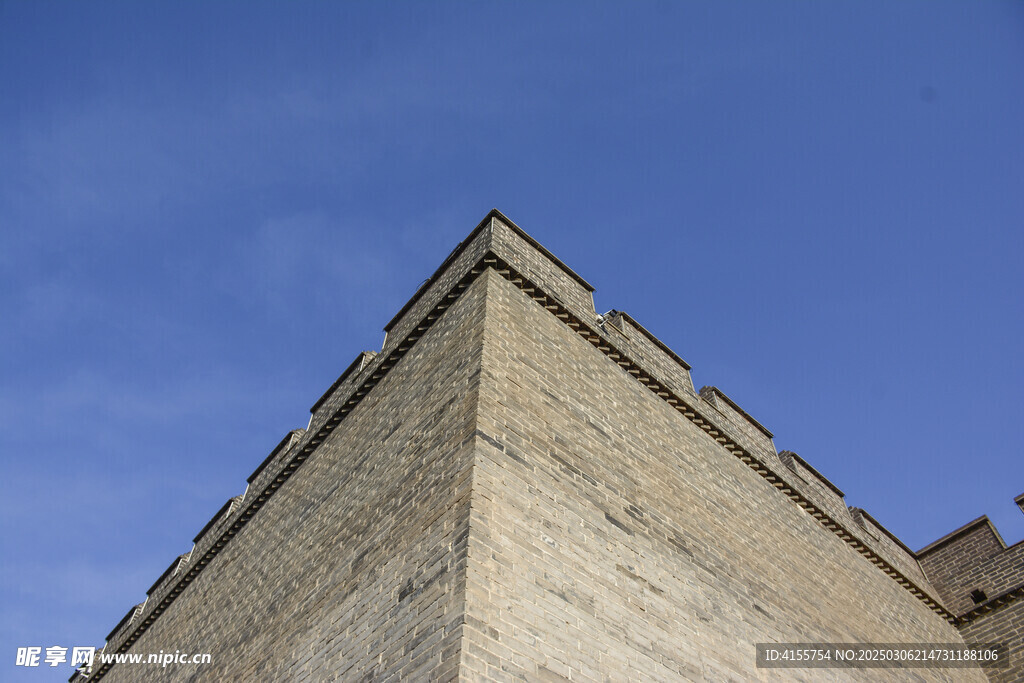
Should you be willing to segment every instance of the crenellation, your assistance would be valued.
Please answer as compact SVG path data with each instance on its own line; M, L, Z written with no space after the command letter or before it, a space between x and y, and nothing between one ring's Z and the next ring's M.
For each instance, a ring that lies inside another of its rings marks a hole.
M471 272L489 251L491 247L492 211L446 259L438 269L417 291L410 300L384 328L386 336L379 356L384 356L408 343L408 337L419 328L425 329L460 295L452 289Z
M233 497L226 501L223 505L197 534L193 540L194 548L198 548L201 544L205 544L204 540L208 533L210 538L215 538L218 532L232 512L237 504L241 501L242 495Z
M835 519L851 519L845 499L845 494L796 453L788 450L779 452L779 458L791 471L797 475L797 485L808 499L817 506L827 511Z
M1024 541L1007 546L987 516L982 516L917 552L917 556L925 572L932 580L948 605L959 616L976 610L977 606L1024 586Z
M761 441L751 437L748 432L736 426L729 414L722 411L718 404L698 394L693 400L692 407L697 416L695 423L702 427L716 442L735 455L737 451L743 454L742 458L749 458L749 465L772 482L780 484L780 488L800 492L801 488L793 482L775 451L765 449Z
M855 507L849 507L849 514L867 534L859 537L875 552L884 558L906 576L923 589L932 594L938 596L939 594L922 570L914 552L865 510Z
M318 485L308 489L310 478L316 479L317 463L324 461L322 453L334 451L334 447L328 445L339 439L355 439L355 443L365 443L367 436L365 429L359 430L359 425L370 425L375 430L385 430L400 443L414 443L426 432L433 432L445 424L432 419L422 420L399 420L400 430L397 435L387 422L379 423L376 418L380 413L361 406L346 413L346 429L334 431L327 435L307 433L292 449L295 455L282 472L299 472L298 484L289 476L273 497L264 496L252 489L244 507L232 518L232 529L226 529L219 542L217 556L210 558L206 567L221 567L211 576L208 570L193 576L191 585L169 608L165 615L136 636L151 642L175 620L170 614L184 615L181 599L187 603L197 598L188 596L219 586L260 585L266 582L260 575L279 571L277 565L264 563L251 564L232 557L238 550L239 539L251 539L241 543L248 548L245 552L274 553L279 548L298 543L299 552L294 561L300 561L303 553L308 552L305 539L314 538L327 533L331 527L323 525L323 512L310 515L299 514L280 518L287 520L287 524L306 530L293 534L278 534L275 525L267 526L268 514L272 520L276 510L287 513L291 505L297 505L296 511L309 510L311 502L318 506L323 505L324 497L342 493L337 487L348 478L337 479L339 473L329 470L325 472L328 486ZM460 522L453 523L452 515L461 515L460 508L442 504L423 510L421 514L409 514L381 513L389 506L399 506L403 509L413 506L431 504L432 496L427 497L396 495L401 491L442 491L446 486L465 487L469 483L468 471L455 477L446 476L446 480L428 479L421 486L403 487L403 479L383 479L379 481L393 488L393 494L380 498L373 487L347 488L347 497L334 498L354 507L353 512L356 516L346 525L340 526L349 534L355 534L353 542L329 546L343 549L343 553L355 553L354 559L345 565L350 571L371 581L377 578L399 582L391 585L404 585L410 575L400 569L396 576L381 566L379 554L397 542L401 534L381 536L376 532L364 537L364 530L375 529L373 525L382 523L381 517L403 524L434 526L441 532L455 535L450 542L440 545L448 549L443 565L447 568L443 584L437 578L438 574L435 570L422 581L420 587L426 590L416 590L400 603L417 615L411 625L430 622L436 618L438 607L422 606L425 599L428 605L440 605L441 596L451 596L450 590L458 585L458 554L464 552L465 544L457 530L460 526ZM472 355L467 357L460 353L442 353L434 352L429 359L444 359L448 366L434 377L419 386L419 391L435 389L448 383L454 391L464 392L467 386L466 377L471 375ZM368 585L366 590L347 589L343 583L340 587L344 594L359 599L359 604L353 605L351 626L345 626L346 618L334 619L340 629L354 637L361 632L367 637L384 632L379 623L374 629L364 630L362 598L379 599L373 597L391 595L395 601L400 592L398 588L383 592ZM419 640L413 639L404 642L397 656L374 661L385 670L402 671L404 676L423 664L424 659L419 652L434 643L432 636ZM378 380L375 391L371 394L364 394L364 400L375 405L379 404L381 393L388 394L388 390L380 388L389 385L401 387L404 377L411 371L421 372L424 367L423 361L409 361L395 357L385 377ZM284 576L286 582L269 591L263 590L263 601L245 604L257 607L268 600L272 603L288 599L299 585L293 578L300 575L288 571ZM476 336L463 334L453 335L443 330L434 334L424 334L424 340L434 338L435 342L422 342L415 348L436 348L437 343L446 340L456 340L471 347ZM295 614L314 613L332 603L317 594L310 594L289 612ZM421 402L409 402L410 394L397 388L392 390L396 406L412 415L425 407ZM360 450L358 458L345 457L340 452L328 459L329 467L359 468L366 454ZM313 661L311 654L296 661L295 665L287 668L287 677L292 677L302 671L312 671ZM410 553L411 558L423 557L428 548L437 548L439 544L431 540L402 551ZM243 583L223 583L222 574L228 567L245 572ZM315 439L320 444L311 457L304 458L302 471L293 466ZM419 480L425 472L437 471L440 475L446 470L427 467L421 466L410 470L409 476ZM224 612L215 604L203 598L204 614L213 615ZM482 311L481 304L463 304L461 299L451 310ZM266 532L274 532L271 543L252 546L252 542ZM446 430L436 432L437 439L455 436L457 443L465 443L465 438ZM464 315L452 313L445 317L442 328L450 327L452 320L460 320ZM271 648L258 650L263 657L274 655L272 662L280 661L278 653ZM274 622L277 614L285 614L278 609L269 619L261 619L262 628L269 628ZM377 437L369 440L380 448L391 448L386 438ZM333 582L314 581L317 591L333 589ZM233 527L247 519L258 520L255 529L248 521L236 532L232 532ZM458 634L445 635L444 647L450 647L453 637L457 643ZM393 608L380 613L382 617L390 614L403 623ZM364 643L361 647L365 655L376 650ZM259 664L242 664L250 674ZM441 415L448 412L449 404L441 403ZM446 597L442 612L448 612L450 598ZM458 419L468 419L469 415L460 409ZM292 504L280 502L294 499L297 494L301 499ZM428 509L439 510L444 514L426 514ZM97 672L101 677L112 670L108 668ZM369 472L376 471L380 464L375 462ZM416 652L405 649L414 640L412 647ZM304 572L313 568L303 564ZM387 475L390 470L384 469L380 474ZM362 498L368 498L362 506L359 502ZM450 668L450 662L444 662L444 667ZM233 662L224 662L224 666L231 666ZM442 585L448 588L439 592ZM431 454L431 460L439 454ZM363 505L374 507L368 510ZM412 355L420 355L415 350ZM457 457L453 463L461 461ZM377 510L375 515L369 510ZM373 372L372 366L367 372Z
M191 552L178 556L167 568L147 591L147 598L151 600L155 597L161 597L160 594L175 578L178 573L180 568L187 563Z
M348 398L361 381L363 371L369 367L377 355L376 351L362 351L309 410L311 414L307 430L312 433L316 433Z
M546 293L582 320L593 321L597 316L593 300L594 287L549 252L523 230L502 214L496 210L491 213L491 251L509 263Z
M699 392L700 397L715 406L726 418L733 427L741 432L762 452L775 456L777 452L773 440L773 434L738 405L723 392L715 386L703 386Z
M283 471L295 455L295 451L307 433L306 429L301 428L289 431L247 479L247 486L243 497L251 499L250 494L260 495L268 486L271 482L280 477Z
M471 579L491 588L487 593L470 592L470 615L501 601L492 594L507 584L510 592L499 593L519 605L531 587L518 579L522 572L532 570L557 577L566 566L587 586L600 581L603 548L638 551L609 561L651 584L650 597L626 595L620 608L615 606L623 587L598 585L593 596L608 596L598 608L596 624L571 611L574 602L550 596L558 587L548 580L532 582L543 591L536 599L541 614L558 614L570 633L584 627L591 630L567 640L548 630L549 641L534 645L546 655L556 655L570 673L586 668L586 642L622 642L622 633L594 631L605 625L628 624L625 634L641 634L659 621L650 619L651 608L662 599L675 600L694 591L660 585L672 575L666 571L656 585L648 577L658 571L628 569L658 561L661 543L672 551L674 572L693 565L695 584L715 591L722 581L736 580L749 587L764 581L757 573L731 579L750 571L746 563L772 565L777 554L745 546L768 534L748 535L731 527L757 500L775 512L755 515L758 524L775 524L776 516L798 526L810 524L842 548L850 548L784 499L780 509L777 489L723 448L715 435L691 420L679 420L680 412L635 375L613 371L605 359L612 341L602 339L572 351L564 335L527 305L517 304L504 311L516 298L501 287L492 296L497 333L484 367L499 365L508 376L495 386L532 387L550 397L529 419L517 418L511 407L532 412L530 400L516 391L489 400L482 394L479 428L494 442L477 463L473 486L479 486L484 525L489 553L471 553ZM746 595L741 607L729 596L728 603L744 623L763 623L764 613L751 606L756 602L778 610L780 584L774 583L752 600ZM506 441L510 422L527 427L533 456L510 458ZM651 669L643 639L630 639L636 656L626 658L633 674L657 680L666 676ZM594 415L609 395L615 396L619 407L614 415L606 414L599 432L577 414ZM587 366L588 373L559 374L557 385L547 381L559 363ZM732 554L716 555L735 542L744 547L743 562L737 565ZM497 554L530 558L505 575L507 565ZM687 523L693 509L707 508L714 501L713 514L702 513L700 526ZM689 500L663 507L664 502L687 492L695 480L700 482ZM784 622L821 624L820 605L803 618ZM663 429L682 430L689 424L688 439L663 437ZM659 519L677 519L665 530L654 531L655 509ZM505 527L544 529L544 533L507 533ZM572 502L575 521L567 524L562 506ZM580 525L588 542L575 542L570 531ZM559 358L545 358L542 349L563 348ZM504 611L488 623L500 633ZM743 672L745 665L735 660L722 666ZM695 448L707 453L707 459L689 460ZM643 624L630 621L637 610L644 614ZM731 486L739 486L745 494L722 493ZM706 648L705 653L729 651L729 647ZM640 419L636 412L642 403L648 406ZM483 568L474 571L473 558L479 558ZM548 498L560 501L558 506L543 505ZM707 614L706 605L693 605L695 609ZM686 464L685 473L669 470ZM735 646L736 637L720 639ZM865 572L878 571L864 562ZM629 425L643 425L641 430L629 430ZM854 554L854 565L864 561ZM500 522L510 516L514 524Z
M690 373L690 365L682 359L624 311L613 310L604 315L605 323L610 329L620 332L622 336L617 342L629 356L639 363L651 369L661 379L665 382L667 388L678 394L692 396L696 394Z
M120 642L130 634L132 626L143 612L146 602L143 602L133 606L118 623L105 638L106 642L106 650L115 651Z
M1009 657L1016 665L1007 670L993 670L991 681L1019 681L1024 670L1024 559L1024 539L1008 547L987 516L983 515L923 548L916 553L922 567L950 609L956 614L959 627L967 642L1000 642L1009 644ZM1018 506L1024 501L1024 493L1013 499Z
M818 482L841 500L845 498L845 493L826 477L796 453L792 451L783 451L786 455L788 460L787 465L793 469L808 473Z
M647 371L621 352L615 345L619 338L613 340L601 326L591 327L535 287L511 266L500 259L485 259L485 263L491 265L504 277L623 369L649 390L664 400L686 418L698 426L709 436L806 511L827 529L863 555L901 585L946 619L953 619L930 595L876 554L849 531L853 521L844 505L837 506L831 516L811 504L799 492L799 488L786 483L766 460L765 453L759 458L744 450L735 439L721 429L722 420L709 419L710 414L718 414L717 409L699 398L695 401L668 393L658 380ZM815 471L818 477L834 490L839 490Z
M229 501L197 535L192 553L175 561L111 634L107 651L152 651L168 647L213 652L214 665L173 674L200 679L472 680L746 678L757 676L749 650L762 641L960 642L953 625L1013 635L1021 600L1012 584L1024 544L992 553L971 568L1004 591L959 618L945 609L916 556L864 511L846 507L843 492L793 452L776 453L772 434L715 386L694 392L688 364L623 312L595 315L591 286L495 209L453 251L387 326L382 350L360 354L312 407L309 428L288 433L249 478L246 493ZM157 680L160 672L105 665L88 678ZM987 537L955 532L941 547L957 544L976 553ZM951 680L941 670L922 670L920 680ZM932 545L935 566L948 569L952 561ZM984 680L978 671L963 670L963 680Z

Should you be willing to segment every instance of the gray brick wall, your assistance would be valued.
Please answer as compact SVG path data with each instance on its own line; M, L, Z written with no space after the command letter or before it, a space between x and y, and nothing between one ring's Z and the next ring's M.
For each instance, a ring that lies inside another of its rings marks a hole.
M957 630L831 533L708 436L507 281L490 275L478 428L485 435L475 463L467 587L467 619L462 673L470 680L528 680L556 676L584 679L670 680L675 679L746 680L768 675L754 668L754 643L761 641L958 642ZM978 672L920 670L921 680L978 680ZM843 674L875 681L886 674L878 670ZM819 680L821 672L809 672L803 680Z
M982 615L961 628L965 642L982 644L991 643L1007 643L1010 649L1009 654L1011 665L1006 669L990 669L990 680L1002 683L1021 683L1024 679L1024 600L1019 599L1012 603Z
M981 517L948 536L919 551L918 556L922 566L952 611L958 614L966 613L976 607L970 593L979 588L990 598L1024 583L1024 541L1008 549L987 517Z
M920 563L946 604L959 617L960 629L965 641L977 643L1004 643L1008 646L1011 665L1007 670L992 670L992 679L999 681L1024 681L1024 540L1007 547L995 528L985 515L918 551ZM1019 504L1024 498L1018 497L1015 501Z
M344 420L132 646L131 652L183 651L212 653L212 665L158 667L115 665L104 678L113 681L173 680L196 674L196 680L326 680L435 678L443 681L457 677L463 609L471 459L481 348L484 281L463 295Z
M776 454L770 435L721 392L694 393L686 363L623 313L599 323L588 284L504 217L492 212L388 325L382 352L361 354L315 406L308 430L292 431L250 477L249 487L222 510L109 637L107 652L210 651L214 663L199 667L116 666L93 676L113 680L595 680L904 679L890 671L769 671L754 669L754 642L957 642L960 637L940 601L952 601L949 577L933 587L912 553L794 457ZM986 562L964 565L963 551L934 551L931 578L974 571L1000 586L1012 585L1021 555L1015 550L988 553ZM1007 637L1020 654L1021 603L1005 597L964 626L964 634ZM978 671L917 670L918 680L985 680ZM987 539L964 534L964 546L976 555Z

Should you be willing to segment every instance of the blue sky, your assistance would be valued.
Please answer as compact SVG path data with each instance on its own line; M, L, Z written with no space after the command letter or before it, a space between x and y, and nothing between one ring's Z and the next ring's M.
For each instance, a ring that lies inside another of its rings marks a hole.
M776 446L798 452L914 549L985 513L1011 543L1024 538L1024 519L1011 500L1024 490L1021 350L1024 229L1024 5L1018 3L217 3L0 3L0 494L3 529L0 568L0 677L62 681L70 671L14 670L16 646L97 644L145 591L287 431L306 424L309 407L361 349L379 349L383 325L491 207L498 207L597 287L597 308L626 310L693 365L696 385L716 384L776 434Z

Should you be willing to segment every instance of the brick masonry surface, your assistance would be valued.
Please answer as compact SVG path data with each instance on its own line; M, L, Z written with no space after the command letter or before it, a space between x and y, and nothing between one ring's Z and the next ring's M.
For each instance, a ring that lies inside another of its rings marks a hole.
M133 645L132 652L180 651L212 653L212 665L190 667L114 666L104 678L115 681L170 680L195 675L197 681L254 680L453 679L457 677L463 613L473 428L480 363L484 284L473 286L388 374L280 490Z
M919 551L917 555L925 572L929 575L945 603L960 619L962 636L969 642L1008 643L1012 665L1009 669L992 670L991 679L999 681L1024 681L1024 602L1024 540L1008 548L988 518L983 516Z
M474 466L463 673L468 680L612 679L677 680L822 679L823 670L770 672L756 670L753 654L755 642L955 642L960 637L950 625L823 528L742 463L506 281L492 276L488 294L478 428L485 438ZM980 674L920 669L919 680L967 680ZM845 679L880 680L888 671L842 671Z
M253 473L245 493L227 504L108 637L105 652L210 652L212 664L157 667L121 664L94 670L88 680L651 680L987 680L979 670L763 670L755 668L755 642L963 642L955 623L969 640L1007 640L1021 657L1021 603L1014 595L1020 552L970 530L932 545L932 569L864 512L847 508L841 491L794 453L776 453L771 434L715 386L695 392L687 364L623 311L598 318L588 284L498 212L491 212L389 324L381 352L361 354L314 406L309 428L289 433ZM959 602L965 575L1000 592L981 606ZM964 563L960 542L987 544L984 562ZM1020 680L1020 666L995 672L996 680Z
M1024 659L1024 600L1018 599L1014 602L994 610L990 613L972 621L960 629L966 642L987 643L1009 643L1012 667L1005 669L991 669L990 680L1002 682L1019 681L1024 680L1020 664Z
M945 542L941 541L918 552L919 561L944 598L946 605L959 615L973 609L976 604L970 593L979 589L991 598L1024 583L1024 542L1007 548L988 519L983 517L967 525Z

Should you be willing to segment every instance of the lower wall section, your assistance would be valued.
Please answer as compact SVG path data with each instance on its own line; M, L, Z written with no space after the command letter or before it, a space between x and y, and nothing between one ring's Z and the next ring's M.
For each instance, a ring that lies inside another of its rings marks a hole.
M961 634L966 642L982 644L997 643L1006 643L1009 647L1010 667L1003 669L992 669L990 675L991 680L1003 683L1024 681L1024 600L1018 600L975 619L961 628Z

